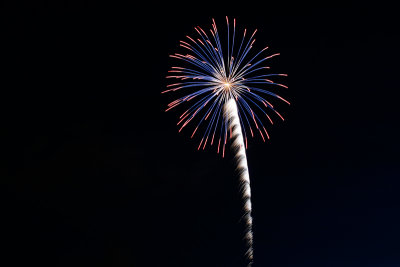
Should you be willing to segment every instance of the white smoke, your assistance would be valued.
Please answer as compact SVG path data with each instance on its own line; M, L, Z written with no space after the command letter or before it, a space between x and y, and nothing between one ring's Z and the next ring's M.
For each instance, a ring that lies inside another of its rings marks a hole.
M232 150L235 151L235 158L237 165L237 169L239 172L239 178L240 180L242 197L244 202L244 209L245 213L243 218L244 218L246 225L246 229L245 238L247 245L248 249L246 253L247 256L250 261L249 266L251 266L253 259L253 243L252 220L251 213L252 209L251 202L251 195L250 182L245 148L239 116L236 101L232 98L225 103L224 108L224 114L225 118L228 122L229 128L231 132L232 144Z

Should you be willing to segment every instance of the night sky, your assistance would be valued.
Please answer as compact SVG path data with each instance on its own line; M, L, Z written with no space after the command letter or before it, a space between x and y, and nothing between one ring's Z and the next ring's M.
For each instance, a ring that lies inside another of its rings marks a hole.
M163 111L174 96L160 95L167 83L165 77L172 62L168 55L178 51L179 40L195 33L193 26L210 27L212 17L222 29L226 15L236 18L239 26L257 30L255 47L261 49L268 44L272 53L281 52L270 66L279 72L288 73L282 93L293 104L288 107L283 103L278 108L287 120L268 127L272 139L265 143L259 138L251 140L247 151L252 188L255 266L301 266L314 267L400 266L400 227L399 104L396 95L399 91L398 52L400 45L394 7L353 5L335 6L300 3L295 5L245 1L240 5L227 4L216 6L211 2L160 5L153 1L128 5L110 5L88 2L50 1L28 5L3 4L3 70L0 174L1 180L2 261L8 261L1 266L159 266L228 267L245 266L241 202L232 154L228 149L225 159L217 154L215 147L197 152L199 139L190 139L191 131L178 133L176 124L180 113Z

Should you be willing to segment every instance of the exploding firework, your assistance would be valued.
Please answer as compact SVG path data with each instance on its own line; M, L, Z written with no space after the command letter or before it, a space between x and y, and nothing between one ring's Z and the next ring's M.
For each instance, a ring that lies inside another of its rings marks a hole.
M227 30L227 39L225 44L221 42L214 18L212 21L212 27L207 34L200 26L195 27L198 36L194 38L187 36L185 41L180 41L180 46L186 50L186 54L176 53L169 56L180 60L183 66L173 66L169 72L168 79L176 79L180 81L170 83L162 93L171 92L181 93L180 97L168 104L167 111L185 103L193 103L180 115L178 124L180 133L192 121L193 126L191 136L194 137L199 128L203 128L203 133L197 149L205 149L208 142L217 145L217 152L224 156L228 135L232 140L232 147L234 151L240 178L242 195L244 202L246 229L245 239L248 247L247 256L251 266L253 258L253 243L250 182L245 149L247 149L247 137L249 133L253 137L258 134L264 141L270 138L264 125L265 121L273 124L273 116L284 120L282 116L266 98L274 98L290 104L287 100L277 94L270 91L269 87L280 87L287 88L285 85L272 81L271 76L288 76L284 74L274 74L267 71L270 67L265 65L270 59L280 54L279 53L264 55L269 47L266 47L260 51L251 55L255 39L256 29L249 37L245 28L241 37L237 39L236 20L233 20L233 27L230 27L229 20L226 16Z

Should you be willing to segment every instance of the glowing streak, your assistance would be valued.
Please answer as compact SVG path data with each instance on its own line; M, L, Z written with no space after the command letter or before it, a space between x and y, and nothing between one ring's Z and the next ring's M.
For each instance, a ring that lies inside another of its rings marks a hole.
M231 99L226 102L224 108L224 112L225 118L228 122L230 131L232 131L232 149L235 153L235 158L237 166L241 187L242 198L244 202L243 208L245 213L243 218L244 218L246 225L246 229L245 238L247 246L247 250L246 254L250 261L249 266L251 266L253 258L253 242L252 221L251 210L252 212L251 197L251 192L249 175L244 140L242 133L238 111L237 105L235 99Z

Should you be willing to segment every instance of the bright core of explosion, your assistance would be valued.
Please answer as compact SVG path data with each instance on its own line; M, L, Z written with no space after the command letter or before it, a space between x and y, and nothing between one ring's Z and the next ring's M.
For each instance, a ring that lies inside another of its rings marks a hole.
M231 89L232 85L230 82L224 82L223 84L225 92L229 92L232 88Z

